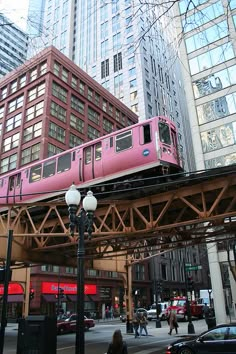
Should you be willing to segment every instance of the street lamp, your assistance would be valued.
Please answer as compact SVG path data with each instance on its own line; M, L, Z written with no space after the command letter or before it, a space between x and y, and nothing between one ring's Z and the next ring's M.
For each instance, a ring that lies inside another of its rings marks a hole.
M93 214L96 209L97 205L97 199L93 195L92 191L88 191L86 196L83 200L83 209L82 207L79 214L77 217L76 213L81 200L81 194L76 188L73 183L69 190L66 192L65 199L68 206L70 225L71 234L74 235L74 231L78 231L79 233L78 249L77 254L77 293L76 297L77 302L76 307L76 335L75 354L85 354L84 341L84 257L85 253L84 244L84 237L85 227L87 230L89 239L91 238L93 226Z

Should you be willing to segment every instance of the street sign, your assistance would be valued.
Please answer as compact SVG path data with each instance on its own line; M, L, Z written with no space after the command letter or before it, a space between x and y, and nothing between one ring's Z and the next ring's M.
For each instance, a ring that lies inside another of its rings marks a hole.
M186 262L185 267L191 267L191 263L187 263Z
M186 271L201 270L202 268L202 266L200 265L197 265L193 266L188 266L186 267Z

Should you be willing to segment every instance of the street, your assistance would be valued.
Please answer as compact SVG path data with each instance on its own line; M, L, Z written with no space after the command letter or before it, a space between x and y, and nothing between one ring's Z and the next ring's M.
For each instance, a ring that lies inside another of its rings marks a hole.
M114 330L118 328L121 329L123 337L127 344L129 354L164 354L167 345L173 341L178 337L185 336L187 333L188 322L179 322L179 334L170 336L168 334L169 329L166 321L161 322L162 328L156 328L155 321L150 321L147 327L149 335L135 339L133 334L126 334L126 324L121 322L118 320L108 320L97 322L95 328L90 329L88 332L85 332L85 354L103 354L107 352L108 345L111 340ZM18 328L17 324L9 324L6 328L4 346L4 354L16 354L16 348ZM57 354L71 354L75 352L75 333L71 334L68 334L57 336ZM207 329L205 320L197 320L193 322L197 334Z

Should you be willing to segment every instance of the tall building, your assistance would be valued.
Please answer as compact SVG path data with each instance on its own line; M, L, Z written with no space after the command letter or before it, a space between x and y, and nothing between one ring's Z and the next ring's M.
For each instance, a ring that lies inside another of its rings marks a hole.
M49 47L0 80L0 174L22 167L33 161L40 160L88 141L135 123L139 120L137 115L129 109L54 47Z
M198 170L232 165L236 163L236 47L235 43L236 33L236 0L214 0L210 1L204 0L197 0L190 2L186 0L180 0L178 4L179 34L181 38L180 54L183 64L183 71L194 150L196 165ZM226 320L225 307L233 309L236 317L235 303L236 304L235 282L231 276L231 292L230 296L226 285L223 290L221 272L223 265L220 260L227 259L226 253L222 255L222 246L215 242L207 244L212 285L215 301L222 306L217 306L216 313L218 323Z
M28 43L28 37L26 33L25 33L10 20L6 17L0 14L0 30L1 28L0 35L0 78L17 67L25 62L27 53Z
M163 15L165 8L158 6L152 6L129 0L106 1L58 1L46 0L41 45L53 45L68 57L139 116L139 120L144 120L156 115L167 115L178 125L179 133L179 143L184 157L186 170L195 170L194 160L191 154L192 148L191 137L186 108L185 94L177 52L177 45L174 34L173 20ZM188 155L186 151L187 144Z
M182 0L179 4L179 9L181 16L181 32L184 40L181 46L181 56L183 63L184 70L183 70L192 135L197 169L205 169L229 165L236 163L236 121L235 117L236 111L236 53L235 38L236 34L235 30L236 26L236 1L195 1L196 7L188 6L188 0Z

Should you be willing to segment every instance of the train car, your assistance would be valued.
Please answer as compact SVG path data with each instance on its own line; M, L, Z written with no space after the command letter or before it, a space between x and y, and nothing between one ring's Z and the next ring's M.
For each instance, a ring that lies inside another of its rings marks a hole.
M0 176L0 204L12 204L23 202L32 202L47 199L63 193L62 190L68 189L73 182L79 188L85 188L110 181L121 181L128 178L143 178L147 176L161 175L165 173L175 173L182 170L182 165L178 150L177 137L177 131L175 126L171 120L166 117L159 116L136 124L86 143L51 157L44 160L38 161L24 167L19 170Z

